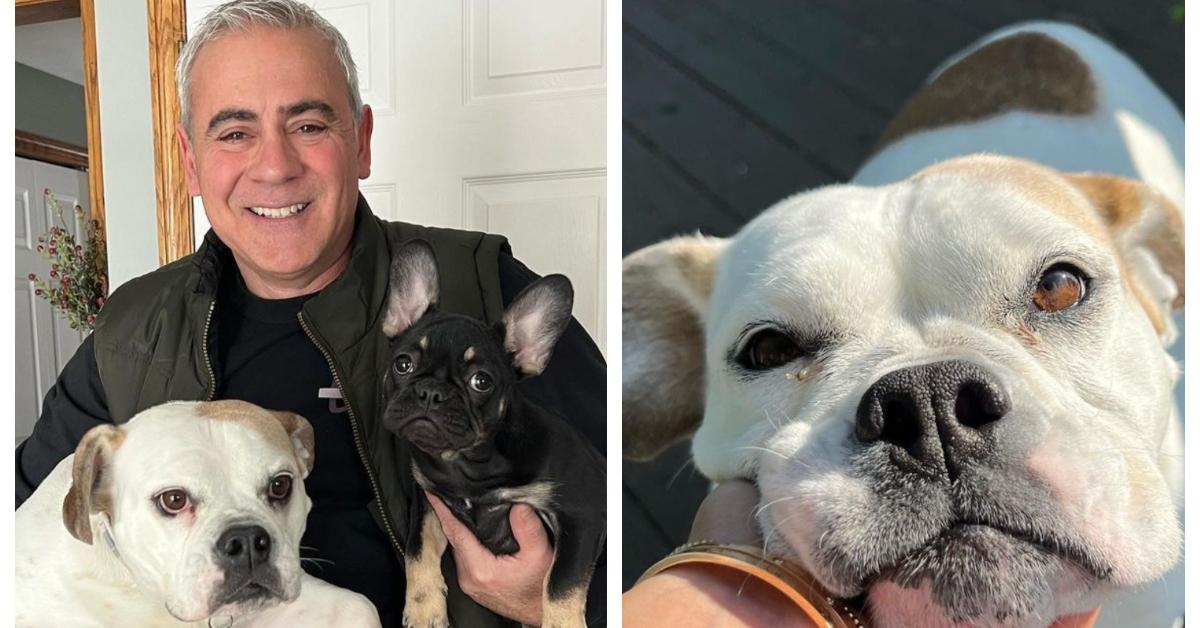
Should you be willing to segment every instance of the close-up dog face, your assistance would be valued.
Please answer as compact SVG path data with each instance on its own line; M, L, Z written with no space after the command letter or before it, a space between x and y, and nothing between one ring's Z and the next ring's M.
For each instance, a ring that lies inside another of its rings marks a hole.
M109 544L141 590L164 601L167 611L182 621L197 621L215 614L238 615L273 604L292 601L299 595L301 571L298 548L311 502L302 486L313 461L312 427L298 415L270 411L239 401L204 403L171 403L143 412L125 425L92 430L81 444L77 454L74 485L64 506L64 517L73 534L89 542Z
M685 409L703 414L692 445L696 466L709 478L755 477L763 496L757 516L770 552L795 559L840 598L865 596L883 625L940 625L969 620L974 625L1043 625L1064 614L1092 608L1106 591L1152 582L1179 558L1181 534L1174 503L1180 461L1163 446L1175 421L1171 392L1178 370L1163 348L1172 338L1171 307L1182 300L1182 230L1175 207L1138 185L1102 177L1070 176L1015 159L976 156L940 164L898 184L882 187L832 186L783 200L730 239L680 238L633 255L625 261L625 449L661 445L691 429ZM649 409L653 399L675 411ZM1118 188L1131 203L1115 204Z
M539 374L548 362L555 343L569 322L573 295L570 283L563 275L551 275L533 282L514 299L499 323L491 327L471 318L437 311L439 274L433 252L426 242L415 239L401 247L393 257L387 317L382 331L391 339L392 364L384 378L385 409L383 425L431 456L448 456L492 439L513 402L514 387L520 378Z

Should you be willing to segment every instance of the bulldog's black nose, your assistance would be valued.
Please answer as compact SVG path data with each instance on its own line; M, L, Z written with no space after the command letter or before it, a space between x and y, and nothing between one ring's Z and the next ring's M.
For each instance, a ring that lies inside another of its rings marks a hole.
M245 526L235 526L228 529L220 536L216 544L215 550L218 562L227 569L251 571L255 566L264 564L269 560L271 548L271 537L263 527L255 525Z
M925 469L944 469L952 480L961 473L964 467L987 453L985 434L987 426L1003 418L1011 408L1010 399L995 377L979 366L962 360L951 360L895 370L883 376L871 386L861 400L857 410L856 437L863 443L886 442L900 447Z

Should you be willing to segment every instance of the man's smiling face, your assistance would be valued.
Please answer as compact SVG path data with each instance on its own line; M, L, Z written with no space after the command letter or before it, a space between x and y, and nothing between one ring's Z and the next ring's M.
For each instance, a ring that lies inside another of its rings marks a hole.
M292 296L319 290L338 276L347 262L358 191L357 179L369 176L371 113L367 107L356 130L346 81L329 44L312 30L259 27L222 36L202 47L192 66L190 90L190 138L180 130L189 194L201 196L212 228L231 249L250 291L267 298Z

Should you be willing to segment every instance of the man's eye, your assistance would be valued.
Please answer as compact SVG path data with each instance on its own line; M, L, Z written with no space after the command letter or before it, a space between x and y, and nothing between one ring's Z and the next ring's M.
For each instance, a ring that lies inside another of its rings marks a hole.
M298 131L303 134L316 134L325 131L327 127L322 125L314 124L304 124L298 128Z
M218 137L219 141L226 142L235 142L243 140L247 138L247 136L244 132L240 131L233 131Z

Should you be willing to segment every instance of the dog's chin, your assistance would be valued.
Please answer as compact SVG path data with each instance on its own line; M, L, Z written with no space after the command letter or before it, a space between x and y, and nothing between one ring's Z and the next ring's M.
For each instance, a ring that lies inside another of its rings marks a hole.
M469 427L460 433L447 428L448 420L444 417L421 413L407 417L393 430L426 454L441 457L466 449L478 442L478 435Z
M866 585L867 604L875 626L955 626L1003 627L1046 626L1059 616L1085 610L1092 605L1097 578L1075 560L1032 542L991 527L980 525L956 525L882 572Z
M299 594L299 586L285 586L279 583L277 575L269 574L265 577L250 579L242 584L223 591L213 604L214 608L209 614L210 617L237 617L251 613L279 604L293 601Z

